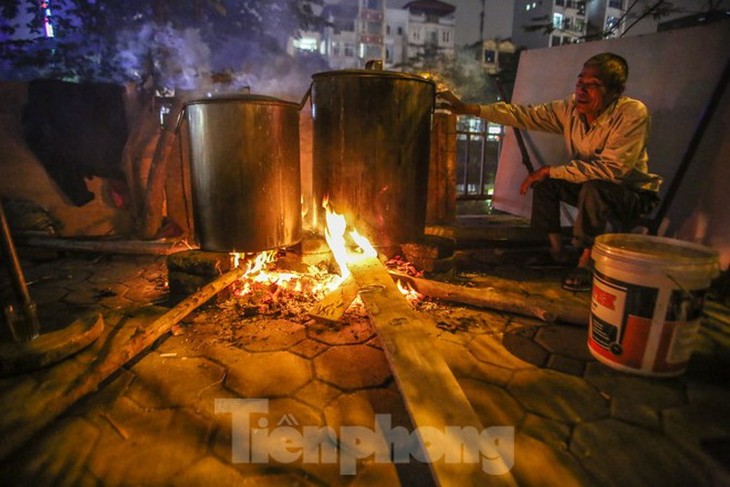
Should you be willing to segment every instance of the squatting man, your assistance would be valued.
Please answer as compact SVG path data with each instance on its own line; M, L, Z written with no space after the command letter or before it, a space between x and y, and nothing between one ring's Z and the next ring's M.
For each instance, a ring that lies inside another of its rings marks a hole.
M570 160L561 164L542 167L528 175L520 185L520 195L533 190L531 225L547 233L551 257L556 264L567 264L570 255L563 246L560 231L560 201L576 207L577 213L573 229L573 242L579 250L578 266L563 280L563 287L575 291L589 290L591 285L590 250L596 236L606 232L608 222L614 231L632 227L658 204L658 192L662 178L648 172L647 144L650 125L650 116L646 107L641 101L623 95L628 77L628 65L625 59L617 54L607 52L593 56L584 63L576 82L574 93L563 99L537 105L520 105L501 102L485 105L465 103L449 91L438 93L439 101L445 103L454 114L476 116L495 123L522 129L543 131L563 135Z

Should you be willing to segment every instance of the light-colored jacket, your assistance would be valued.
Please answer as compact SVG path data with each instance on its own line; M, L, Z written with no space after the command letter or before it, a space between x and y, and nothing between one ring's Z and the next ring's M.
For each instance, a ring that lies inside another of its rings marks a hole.
M574 94L564 99L538 105L520 105L501 102L480 106L480 117L495 123L523 129L544 131L563 135L570 161L564 164L551 166L550 177L580 183L594 179L608 180L637 189L658 191L662 181L662 177L648 172L648 155L646 147L650 126L650 117L646 106L639 100L621 96L612 104L589 126L582 115L577 112Z

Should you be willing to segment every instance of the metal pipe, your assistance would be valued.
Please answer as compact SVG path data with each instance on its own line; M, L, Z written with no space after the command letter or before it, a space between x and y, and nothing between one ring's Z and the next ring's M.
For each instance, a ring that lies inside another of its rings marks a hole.
M651 235L657 235L658 230L662 223L677 192L704 135L706 129L715 112L730 79L730 57L726 62L724 69L705 109L702 113L700 119L673 179L659 208L655 217L649 227Z
M15 296L20 305L19 309L12 304L5 307L5 315L12 334L15 341L30 341L38 337L40 330L35 303L32 301L12 239L4 208L0 200L0 236L5 265L8 271Z

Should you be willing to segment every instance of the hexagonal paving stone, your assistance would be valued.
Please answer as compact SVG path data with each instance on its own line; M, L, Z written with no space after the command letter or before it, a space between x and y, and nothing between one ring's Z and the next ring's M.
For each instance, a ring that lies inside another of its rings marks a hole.
M307 338L293 345L289 350L291 352L306 358L310 359L315 357L330 347L330 345L314 340Z
M592 420L609 416L609 402L582 379L548 370L535 369L531 370L517 371L506 388L528 411L564 422L575 423Z
M246 485L243 483L244 477L228 462L224 462L212 456L207 456L202 459L185 468L183 471L176 475L175 482L179 485Z
M156 395L164 399L168 407L188 407L194 410L202 410L212 414L215 397L227 397L232 394L225 390L222 384L227 375L225 368L205 358L197 357L186 358L180 357L162 358L159 353L151 352L133 366L131 370L145 388L155 391Z
M498 426L517 426L526 412L519 403L502 388L471 379L460 379L459 384L466 395L469 401L482 423L483 427Z
M326 420L326 424L338 431L344 426L361 426L367 428L374 429L375 425L375 410L372 403L370 395L365 391L360 391L353 393L347 393L340 396L334 401L324 408L324 413Z
M586 367L586 362L582 360L571 357L555 354L551 354L548 358L545 367L560 372L580 377L582 376Z
M142 304L156 301L166 296L166 290L158 288L156 284L140 277L125 281L130 290L124 296L131 300Z
M644 404L637 403L630 399L622 397L614 397L611 402L611 418L621 420L627 423L638 425L651 430L658 431L662 431L662 422L659 412Z
M526 434L518 433L515 438L514 453L514 465L511 472L518 485L532 486L533 485L562 487L573 486L578 487L582 486L595 485L595 481L587 474L578 461L568 452L562 449L553 447ZM622 485L609 483L608 485Z
M522 332L516 333L505 333L503 340L504 348L515 357L535 366L541 367L545 366L550 356L549 352L539 345L532 339L524 336Z
M505 386L511 379L514 374L514 370L509 369L489 363L477 362L475 366L469 373L468 377L474 379L490 384L501 386Z
M615 371L597 362L593 362L588 365L584 376L587 381L595 386L609 397L614 398L618 397L637 404L642 404L656 411L666 408L678 406L687 403L685 387L681 380L674 379L643 377Z
M334 346L314 359L316 373L318 378L344 390L353 390L381 385L391 379L391 372L384 353L377 349L366 345Z
M254 352L267 351L282 351L290 348L306 338L305 327L300 324L285 320L279 319L277 320L262 320L254 322L247 322L246 325L239 328L237 335L242 347L246 350Z
M364 343L373 337L375 332L370 322L367 318L349 320L345 323L331 326L307 326L307 336L312 339L330 345L338 345L357 344Z
M279 428L290 428L293 434L304 434L303 428L316 429L324 427L324 418L320 411L295 399L287 398L266 399L260 398L257 405L258 412L251 412L247 419L248 425L239 418L235 420L232 414L223 412L216 414L214 419L215 427L211 448L215 455L224 461L232 461L232 452L233 440L231 432L236 429L239 434L245 434L239 428L256 428L262 430L258 434L261 441L260 445L265 445L265 441ZM269 458L271 466L280 465L275 458Z
M730 405L726 404L718 407L708 407L702 404L691 404L680 407L664 410L661 414L665 433L679 442L691 445L695 447L700 447L704 441L730 438Z
M549 352L587 361L593 360L593 357L588 348L587 343L587 328L583 327L562 325L547 325L539 328L535 336L535 341L542 346Z
M226 386L245 397L252 398L281 397L289 395L304 385L312 379L311 363L307 360L288 352L264 352L252 354L248 360L231 365L225 380Z
M532 414L528 413L525 417L519 428L520 432L532 437L554 448L561 450L567 450L571 432L570 426L564 423Z
M114 409L106 412L119 430L110 425L100 430L102 434L85 467L97 478L103 479L103 485L170 485L176 474L206 454L209 425L187 411L178 409L153 410L149 411L140 409L130 402L121 400L116 403ZM120 435L120 430L126 433L126 439Z
M82 481L85 477L84 464L94 449L100 435L98 428L86 420L78 417L66 417L53 424L45 434L22 447L13 457L13 462L6 462L0 470L8 485L85 485Z
M70 292L67 289L59 284L53 283L49 283L49 284L37 286L29 285L28 287L32 298L38 307L43 307L41 306L59 301Z
M573 434L570 449L601 485L722 485L712 481L713 472L706 461L696 454L669 441L662 435L612 419L577 424Z
M305 385L301 389L297 390L294 397L306 403L315 407L322 408L331 402L335 398L340 395L342 391L323 382L318 380L314 380Z
M532 364L519 358L508 351L499 339L489 335L480 335L470 342L468 347L472 353L478 360L511 369L517 369L534 368Z

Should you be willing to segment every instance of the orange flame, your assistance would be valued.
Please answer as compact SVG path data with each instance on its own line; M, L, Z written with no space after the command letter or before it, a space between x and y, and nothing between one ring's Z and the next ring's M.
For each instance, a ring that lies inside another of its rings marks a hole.
M378 257L378 253L368 239L355 230L347 231L347 223L345 217L332 210L326 198L322 204L326 211L326 219L325 238L340 269L340 275L332 274L312 266L309 267L307 274L269 269L269 264L276 262L277 250L266 251L255 254L231 252L232 263L233 267L240 267L245 262L247 269L239 283L239 288L236 294L242 296L253 293L263 287L271 288L271 299L275 300L282 289L297 292L309 292L321 297L338 288L350 275L348 264L366 258ZM398 281L398 288L411 304L423 297L408 285L404 286ZM350 247L347 242L346 233L351 241Z

